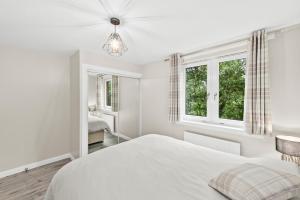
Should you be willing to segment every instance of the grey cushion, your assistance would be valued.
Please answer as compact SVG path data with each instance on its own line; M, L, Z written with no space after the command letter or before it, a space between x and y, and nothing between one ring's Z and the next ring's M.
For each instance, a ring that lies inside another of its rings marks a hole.
M286 200L298 196L300 193L300 177L287 173L278 171L262 166L254 164L246 163L235 168L225 171L218 176L209 181L209 186L210 186L231 199L236 200Z

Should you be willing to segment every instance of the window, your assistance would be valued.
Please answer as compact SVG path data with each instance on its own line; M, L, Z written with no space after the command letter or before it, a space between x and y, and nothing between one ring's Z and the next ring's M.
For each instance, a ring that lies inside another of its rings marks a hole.
M244 55L238 55L225 57L218 59L211 59L204 63L189 64L184 67L183 80L184 78L183 84L184 96L182 99L182 113L184 113L182 117L183 120L192 121L200 121L233 125L237 125L239 126L243 124L244 106L245 75L246 60L246 56Z
M186 68L186 82L185 80L186 88L186 100L185 105L186 113L187 115L200 116L204 117L207 116L207 65L202 65L198 66Z
M107 109L111 109L112 101L112 80L105 80L105 106Z
M219 64L219 118L224 119L237 120L242 121L244 112L244 99L245 77L245 72L246 58L232 60L221 62Z

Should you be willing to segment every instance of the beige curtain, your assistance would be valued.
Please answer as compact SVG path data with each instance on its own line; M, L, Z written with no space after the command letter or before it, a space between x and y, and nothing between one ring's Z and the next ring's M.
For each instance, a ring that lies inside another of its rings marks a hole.
M172 54L170 58L170 65L169 84L169 121L171 122L175 122L179 120L180 116L179 97L179 77L178 70L180 63L180 55L178 54Z
M97 103L96 101L97 105L97 110L100 110L102 106L101 103L102 103L101 101L102 97L102 93L101 90L102 92L103 77L101 76L97 76L97 86L96 91L97 89L96 93L96 97Z
M269 76L268 53L267 35L265 30L260 30L253 33L251 37L249 48L249 56L247 62L246 82L245 109L245 122L246 130L249 134L262 135L272 135L272 124L270 106L270 99Z
M112 111L114 112L118 112L119 110L119 77L114 75L112 77Z

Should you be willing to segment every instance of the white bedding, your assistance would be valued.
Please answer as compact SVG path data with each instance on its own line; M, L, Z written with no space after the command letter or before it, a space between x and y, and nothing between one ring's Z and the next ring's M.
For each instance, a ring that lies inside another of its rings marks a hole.
M236 156L208 149L164 136L153 135L149 135L101 150L69 163L58 172L53 179L47 191L46 200L170 200L224 200L226 198L208 186L208 181L212 178L218 175L222 171L246 162L253 162L252 159Z
M106 129L107 131L111 132L111 130L108 124L104 119L94 116L89 115L88 118L88 132L95 132L97 131Z

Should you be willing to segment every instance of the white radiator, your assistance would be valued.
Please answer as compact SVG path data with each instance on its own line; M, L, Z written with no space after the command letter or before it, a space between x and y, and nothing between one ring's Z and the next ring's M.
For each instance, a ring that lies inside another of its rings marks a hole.
M220 151L237 155L240 155L240 143L235 142L222 139L199 134L187 131L185 131L184 134L184 141L185 141L198 145L216 150Z

